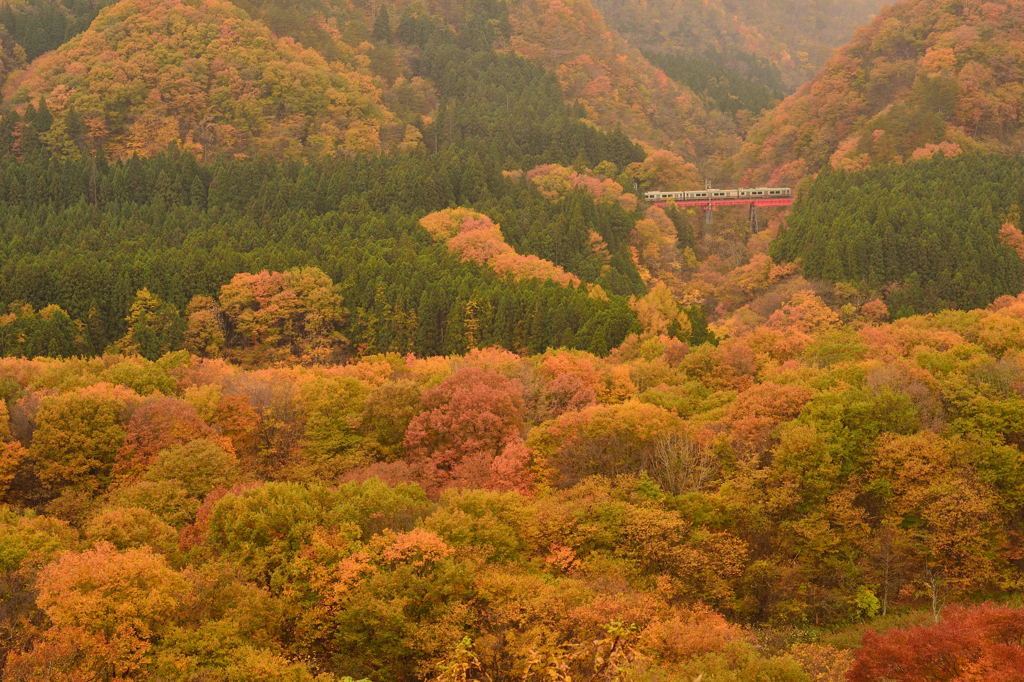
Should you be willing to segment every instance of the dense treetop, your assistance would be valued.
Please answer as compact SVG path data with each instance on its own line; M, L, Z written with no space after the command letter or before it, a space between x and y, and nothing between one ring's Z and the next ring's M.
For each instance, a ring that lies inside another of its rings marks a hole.
M222 288L238 273L280 272L301 266L319 266L339 289L346 313L340 321L344 354L392 351L431 354L461 351L480 343L536 352L563 344L606 354L637 323L627 298L646 291L629 252L633 217L616 203L597 202L580 189L553 203L523 178L510 178L475 157L429 154L285 164L266 159L198 164L190 154L177 152L107 166L85 159L56 162L43 157L20 161L9 157L2 164L0 230L4 238L0 300L13 306L1 337L5 353L65 355L101 351L126 333L135 292L145 288L184 314L194 296L223 296ZM418 223L422 216L456 205L474 206L502 224L495 232L501 252L477 259L468 241L452 254ZM53 325L66 325L67 316L79 323L63 328L59 352L49 334ZM45 312L52 303L62 309Z
M788 680L955 679L980 666L1016 680L1024 669L1019 609L970 602L1016 596L1024 484L1021 474L1024 299L1004 297L987 309L906 318L887 324L873 307L839 316L811 293L792 296L769 322L718 343L691 346L653 330L631 336L608 358L565 349L524 357L491 347L434 359L387 353L348 363L251 369L178 351L154 359L114 353L91 359L1 359L0 367L0 650L9 679L61 675L221 679L471 679L486 676L532 680L612 674L628 679ZM238 276L220 291L219 305L256 347L300 358L304 348L273 346L278 322L294 323L295 301L316 301L319 309L301 317L304 341L328 338L339 300L321 274L306 270ZM137 321L158 307L145 296L133 310Z

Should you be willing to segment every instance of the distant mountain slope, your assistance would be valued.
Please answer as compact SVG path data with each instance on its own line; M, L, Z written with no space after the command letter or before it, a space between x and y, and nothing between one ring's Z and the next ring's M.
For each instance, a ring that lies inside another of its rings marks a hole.
M793 89L804 82L888 0L717 0L594 0L610 24L631 42L660 63L667 57L685 58L688 79L682 81L696 89L732 87L731 94L743 100L746 90L759 90L759 85L778 86L780 90Z
M35 60L24 75L7 84L7 102L23 107L44 97L54 116L54 126L42 136L50 148L65 148L73 154L75 147L101 145L112 155L150 154L175 141L199 153L246 154L265 152L295 156L311 150L324 154L350 150L376 151L380 146L380 129L393 121L370 77L326 60L320 53L302 47L290 39L279 39L239 8L223 0L124 0L102 12L88 29L55 51Z
M15 43L19 44L29 60L58 47L72 37L85 29L103 7L113 4L111 0L3 0L0 4L0 25Z
M174 141L200 154L301 156L310 153L395 150L438 141L437 121L467 104L452 99L457 88L439 82L438 58L451 60L453 48L475 55L509 52L536 63L556 77L573 114L609 133L618 130L650 149L667 148L700 165L707 175L725 177L739 146L738 131L748 126L754 114L774 104L856 21L869 15L883 0L715 0L396 0L303 0L124 0L105 10L84 33L79 33L109 0L0 0L0 83L6 78L4 102L23 112L46 98L42 143L69 152L101 144L110 155L151 154ZM456 38L441 37L453 45L438 51L438 26ZM566 161L560 156L533 161Z
M716 154L724 156L739 144L727 118L709 111L693 91L668 79L608 24L589 0L552 1L548 0L475 0L470 2L450 0L387 0L371 8L351 0L311 0L300 7L285 0L235 0L240 5L279 34L288 35L332 58L355 64L362 58L380 79L386 101L391 102L391 86L437 70L410 46L408 29L410 17L430 17L459 33L462 46L480 50L510 51L539 64L557 76L568 103L582 103L587 118L608 132L618 129L651 147L669 147L694 160Z
M722 0L722 4L733 19L742 25L740 32L749 41L756 41L758 34L765 39L765 48L753 44L758 54L765 51L768 58L780 68L788 85L795 86L805 82L833 55L836 49L849 41L857 29L866 24L883 6L890 4L893 0Z
M710 111L693 91L671 80L607 24L602 15L589 0L519 0L510 6L511 46L516 53L538 62L556 73L568 99L582 103L589 118L606 129L618 127L632 137L653 146L674 149L695 162L729 150L736 144L736 138L726 117Z
M1024 150L1024 47L1024 0L963 0L959 1L905 0L884 10L826 65L819 75L754 126L739 160L750 180L792 181L830 165L854 170L942 153L954 155L962 149L977 147L1006 151Z

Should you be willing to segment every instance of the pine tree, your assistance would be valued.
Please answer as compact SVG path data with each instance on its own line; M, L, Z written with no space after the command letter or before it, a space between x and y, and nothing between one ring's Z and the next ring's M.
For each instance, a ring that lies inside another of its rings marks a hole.
M390 18L388 10L386 6L382 6L377 13L374 22L372 33L373 41L385 43L392 41L392 30Z

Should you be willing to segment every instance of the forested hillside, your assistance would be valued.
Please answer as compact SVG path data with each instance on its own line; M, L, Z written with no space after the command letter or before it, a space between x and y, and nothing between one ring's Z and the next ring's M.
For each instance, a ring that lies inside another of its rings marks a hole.
M725 0L721 2L702 2L698 0L594 0L607 21L672 77L708 98L720 109L733 112L743 109L757 113L812 77L819 67L831 57L834 50L848 41L856 29L865 24L887 0Z
M793 296L767 324L714 345L691 346L655 333L631 337L606 360L583 352L553 351L525 358L491 348L443 359L384 354L348 364L247 370L225 362L171 352L156 361L116 354L90 360L0 359L0 500L0 625L6 679L109 677L198 679L452 679L592 677L599 679L813 680L948 679L980 668L1003 680L1024 673L1019 608L952 606L954 602L1011 598L1017 589L1024 478L1021 473L1024 300L1006 297L988 309L882 322L878 305L841 317L807 292ZM225 307L271 291L275 278L236 278L220 297Z
M5 114L0 127L4 235L2 303L10 308L1 333L5 353L19 355L97 353L109 348L144 347L147 357L185 346L241 359L235 319L216 297L237 273L282 278L297 267L318 266L343 302L320 352L297 351L308 361L383 352L449 353L491 343L527 353L564 345L607 353L633 328L661 327L684 340L709 338L700 302L642 304L647 287L677 278L677 262L692 236L682 216L641 215L625 186L696 181L696 167L666 150L647 156L622 133L600 133L566 105L556 77L521 57L492 50L507 26L494 6L469 14L461 33L430 14L408 14L396 21L379 14L371 29L406 71L380 92L394 127L410 130L398 153L374 158L340 145L329 151L291 133L317 125L315 119L280 118L276 129L258 116L244 119L272 137L247 137L228 123L214 125L239 134L233 156L259 155L251 161L230 160L214 137L205 148L188 128L203 109L176 109L161 98L146 97L147 114L129 125L134 109L103 91L55 88L65 99L26 94L47 59L66 60L68 50L100 49L106 34L141 45L119 22L175 21L176 12L224 11L231 20L259 30L230 6L201 3L181 9L162 4L153 17L122 4L107 10L86 33L36 63L17 88L25 107ZM419 219L460 206L481 216L438 238ZM246 361L286 360L290 337L267 344L250 340L261 349ZM132 331L135 313L158 320L155 332ZM206 121L216 120L227 93L207 99ZM54 67L54 77L105 78L88 69L69 74ZM112 151L150 156L109 163L104 158ZM261 40L301 52L309 51L263 32ZM167 114L159 131L142 126L162 111ZM133 48L123 53L148 64L146 53ZM251 110L273 108L274 94ZM90 101L103 113L90 119ZM132 339L138 334L154 336L144 343ZM120 146L135 138L145 147Z
M210 154L298 156L386 152L417 147L438 113L438 104L457 96L459 106L472 105L471 92L453 93L462 83L449 72L454 45L477 62L459 61L468 78L486 77L501 88L514 78L497 54L513 52L526 57L557 77L565 103L580 107L580 114L610 133L617 130L654 147L670 147L692 161L729 156L739 142L729 120L710 111L696 94L666 78L633 47L607 27L587 0L552 7L545 3L474 2L457 7L448 3L431 3L424 7L394 1L371 10L343 2L325 2L299 8L285 3L217 0L189 3L120 1L107 9L79 36L98 7L68 7L32 0L9 19L9 39L2 38L6 104L21 112L44 101L59 123L46 142L53 149L69 149L82 141L112 156L152 155L174 142L201 156ZM23 13L35 27L44 13L68 15L63 32L70 40L25 36L17 32ZM76 119L71 131L61 130L60 114L73 111ZM57 49L34 60L42 51L23 47L20 40Z
M312 165L227 161L201 167L190 155L179 153L107 166L87 160L61 162L8 160L0 172L0 231L3 235L1 302L27 303L39 310L55 304L83 326L78 334L71 329L57 347L17 346L35 337L23 331L6 335L4 353L66 355L100 351L126 333L125 317L137 290L146 288L183 312L195 295L212 296L237 273L316 265L336 283L347 313L339 331L346 337L346 354L392 351L429 354L460 352L480 343L536 352L548 347L567 345L604 353L619 343L636 322L623 297L645 291L628 251L632 221L623 207L594 200L581 190L553 203L525 181L507 178L495 166L446 154L324 162ZM572 274L575 284L564 286L534 275L529 259L506 261L497 269L478 266L438 245L418 220L432 211L459 204L473 206L501 221L503 237L519 252L551 261Z
M813 80L763 118L750 132L740 160L750 181L792 182L829 166L852 170L941 154L949 156L974 148L1014 152L1022 151L1021 111L1024 107L1024 54L1019 47L1024 34L1024 4L1019 0L936 2L929 0L903 0L887 8L834 57Z
M31 0L0 0L0 678L4 681L589 682L1007 682L1024 678L1021 540L1024 530L1024 107L1024 0L899 0L832 57L812 81L777 106L882 0ZM645 190L699 188L704 182L792 184L793 207L685 206L646 203Z
M510 14L512 33L510 40L515 52L541 64L556 73L567 97L580 103L590 119L607 129L618 127L632 137L652 145L677 151L691 162L709 163L715 168L718 156L726 157L737 147L738 139L728 119L710 110L692 90L669 79L637 50L610 28L589 0L522 0L513 5Z
M967 309L984 306L1001 295L1019 293L1024 286L1024 239L1020 235L1020 210L1024 203L1024 161L1019 157L965 155L952 160L941 158L858 172L826 172L807 188L787 220L787 227L772 244L772 256L783 261L799 259L806 276L853 284L869 295L883 296L895 313L935 311L947 308Z
M102 7L112 4L112 0L9 0L0 5L0 25L11 43L20 47L26 59L31 60L57 47L87 28Z
M759 36L763 36L768 58L780 67L787 85L794 87L808 80L832 56L836 49L847 43L858 29L867 24L874 14L894 0L721 0L726 12L747 27L743 32L749 41L760 46Z
M339 54L368 40L373 46L358 48L385 83L404 71L404 79L420 76L435 84L435 74L417 71L430 63L407 49L410 42L422 45L422 39L410 41L410 27L428 17L441 20L475 48L493 45L499 52L511 52L526 57L557 76L567 102L579 105L587 119L608 131L620 129L629 136L649 145L674 149L691 161L704 161L707 156L730 154L739 141L731 122L714 111L715 103L702 101L687 85L669 81L632 45L607 24L600 12L587 0L564 2L532 1L502 2L495 0L464 3L435 0L420 6L415 3L389 2L373 13L344 2L319 3L300 11L286 3L246 0L239 3L274 29L330 54Z
M84 139L89 148L103 148L116 157L150 155L175 142L200 154L249 154L261 152L287 156L306 150L329 155L339 152L377 152L380 148L381 129L395 122L369 77L325 59L319 54L278 38L226 0L203 0L194 4L124 0L103 11L88 29L52 53L34 62L25 74L7 83L10 104L21 107L44 100L58 116L45 141L51 149L72 149Z

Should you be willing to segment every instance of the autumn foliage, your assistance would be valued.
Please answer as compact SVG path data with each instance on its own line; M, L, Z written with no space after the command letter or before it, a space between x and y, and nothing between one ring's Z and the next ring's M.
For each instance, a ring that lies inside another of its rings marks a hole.
M983 148L1011 152L1020 151L1020 110L1024 97L1021 85L1024 63L1017 47L1024 24L1024 8L1018 0L968 1L954 7L925 0L906 0L890 5L825 65L818 75L752 128L740 158L750 180L787 183L830 166L850 170L934 156L955 156L968 149Z
M243 361L261 363L300 358L307 362L323 362L339 356L344 350L346 341L341 331L346 312L335 284L318 268L308 267L279 272L239 273L220 289L218 301L206 296L196 296L187 307L186 346L195 352L213 356L221 354Z
M533 279L550 280L565 286L579 286L579 278L551 262L532 255L519 254L505 241L500 226L485 215L465 208L456 208L436 212L421 218L420 223L435 239L444 242L449 250L463 260L490 265L498 274L518 279Z
M81 148L102 148L117 157L154 154L175 143L200 154L244 155L261 152L291 156L379 151L381 147L380 128L392 119L371 79L289 39L278 38L234 5L223 0L139 2L128 0L106 9L84 33L33 63L25 75L10 85L16 104L36 103L43 97L54 112L55 125L45 135L44 143L58 153L79 154ZM184 34L175 29L186 24L192 29Z
M568 99L583 102L589 118L599 125L610 128L618 125L631 136L657 148L671 149L692 160L700 154L730 154L738 141L725 118L709 112L698 96L687 88L671 80L609 26L590 0L528 0L514 5L509 17L513 32L511 43L516 53L555 71Z
M301 682L538 682L1008 680L1024 679L1024 620L1020 600L1024 529L1024 256L1018 159L973 150L1020 151L1021 0L895 3L802 90L756 124L739 158L737 129L753 118L736 100L727 112L655 66L637 44L660 51L690 35L731 51L729 73L800 75L876 0L822 0L788 22L796 2L504 0L119 0L19 0L0 4L0 73L11 110L0 115L0 676L5 680L295 680ZM689 189L734 170L781 182L811 174L790 214L765 210L758 225L724 207L709 224L694 207L640 205L635 189ZM11 17L52 16L68 35L26 34ZM683 68L698 48L688 44L658 62ZM724 33L687 27L681 7Z
M570 168L554 164L546 164L527 171L526 177L548 199L557 200L565 197L570 191L579 190L589 193L597 202L617 203L627 210L634 210L637 205L637 196L624 192L622 185L610 178L602 178L578 172Z
M948 609L941 622L935 625L867 634L847 677L852 682L885 679L909 682L913 680L1018 680L1024 673L1024 623L1020 609L985 604L974 608L957 607Z
M247 368L177 352L154 361L110 355L87 360L5 359L0 364L6 410L1 421L0 567L14 620L2 621L7 675L130 676L283 674L413 679L465 671L467 675L590 675L606 664L630 680L725 675L801 680L817 674L861 679L1013 679L1019 669L1017 612L1005 607L958 608L957 603L1006 594L1019 557L1014 548L1024 484L1020 476L1023 302L1006 297L987 309L879 322L876 310L845 320L810 292L798 292L761 325L718 343L689 346L655 328L631 337L608 357L555 349L531 358L492 348L452 357L372 356L349 362ZM856 629L910 617L938 624L866 635L861 650L842 638L755 649L741 623L759 626L796 621ZM238 280L226 300L272 300L280 279L268 275Z

